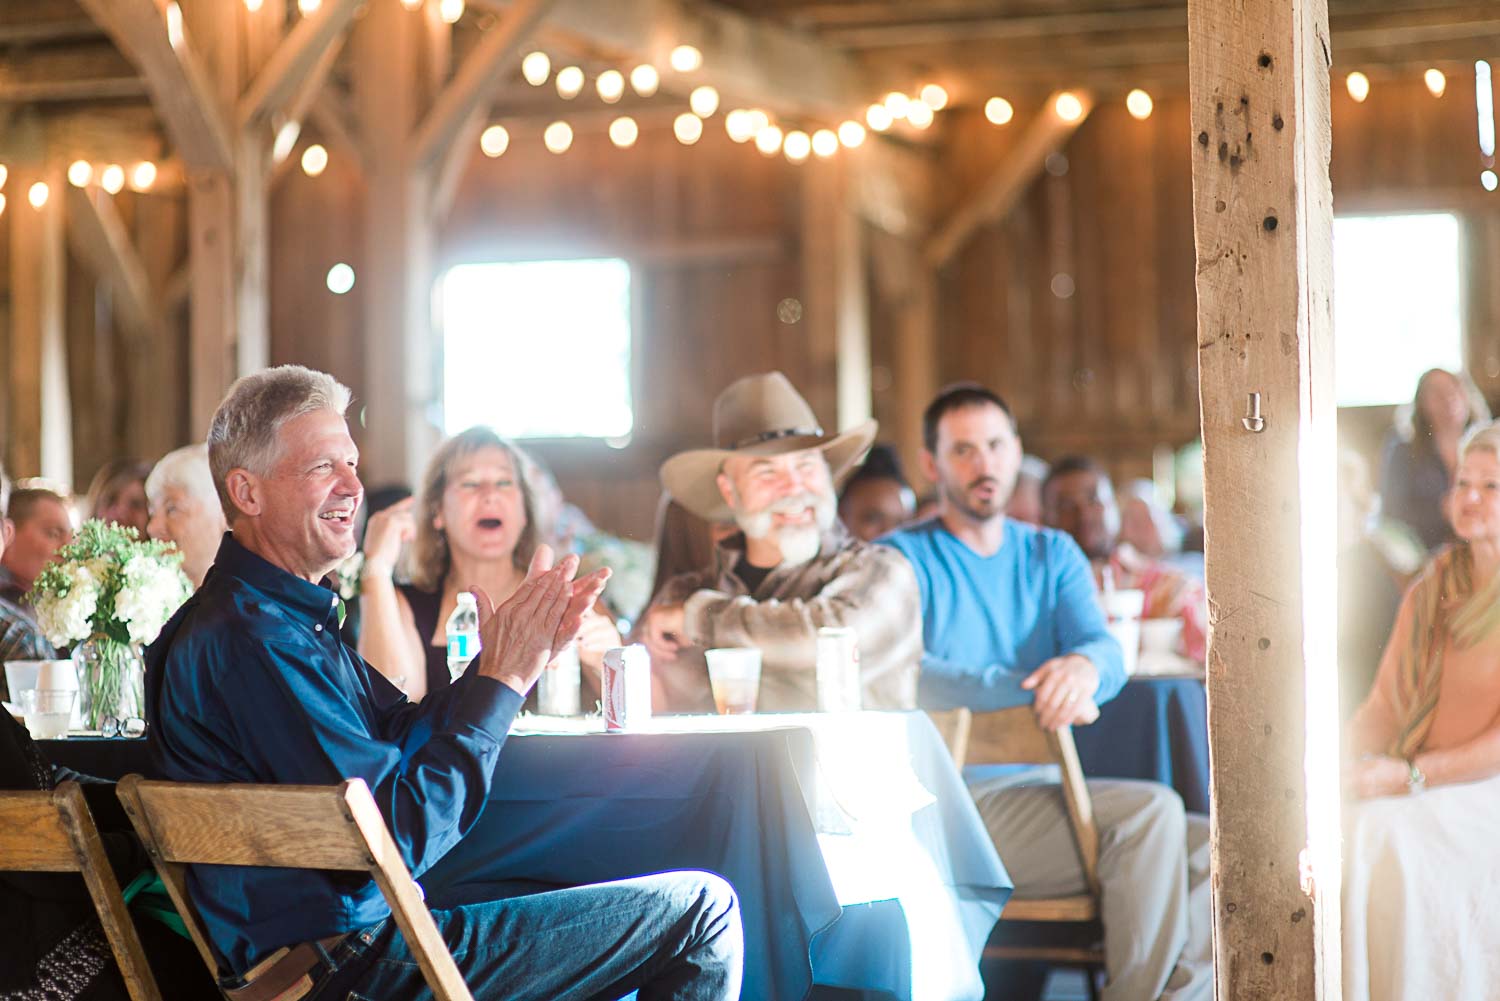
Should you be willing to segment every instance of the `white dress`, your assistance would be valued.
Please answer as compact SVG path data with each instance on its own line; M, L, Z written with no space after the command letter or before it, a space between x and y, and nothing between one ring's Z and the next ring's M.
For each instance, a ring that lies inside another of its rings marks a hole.
M1343 960L1345 1001L1495 1001L1500 998L1500 909L1493 900L1500 881L1500 780L1500 775L1477 783L1443 786L1414 795L1360 801L1346 810L1344 831Z

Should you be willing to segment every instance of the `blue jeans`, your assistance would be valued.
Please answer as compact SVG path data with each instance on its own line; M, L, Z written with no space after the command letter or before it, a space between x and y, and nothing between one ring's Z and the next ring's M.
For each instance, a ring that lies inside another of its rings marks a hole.
M743 937L737 898L731 886L719 876L701 872L681 871L474 904L431 913L475 1001L562 1001L566 999L613 1001L636 990L641 1001L736 1001L740 995ZM393 917L349 935L331 953L331 968L319 976L306 1001L406 1001L433 997Z

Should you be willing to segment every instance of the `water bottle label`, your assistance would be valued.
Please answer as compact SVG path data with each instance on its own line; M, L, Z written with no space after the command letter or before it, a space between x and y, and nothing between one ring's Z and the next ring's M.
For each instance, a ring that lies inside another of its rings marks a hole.
M472 657L469 647L470 637L462 634L450 635L448 642L448 654L449 659L468 658Z

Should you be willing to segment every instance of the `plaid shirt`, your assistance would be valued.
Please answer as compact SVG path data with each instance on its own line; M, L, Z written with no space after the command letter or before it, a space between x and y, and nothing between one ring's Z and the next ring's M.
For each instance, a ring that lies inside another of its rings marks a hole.
M8 601L0 598L0 662L12 660L40 660L53 659L57 656L36 623L24 610ZM5 699L11 699L3 675L0 673L0 691Z
M914 709L922 649L921 602L915 575L903 556L889 548L861 543L837 523L824 536L817 556L804 564L774 568L752 593L734 571L743 555L743 536L735 536L716 549L714 568L672 578L657 597L656 604L684 604L686 639L693 645L680 651L676 663L658 670L668 698L668 711L714 711L703 651L717 647L758 647L762 652L762 679L758 707L760 711L800 711L817 709L815 665L818 629L827 625L854 628L859 650L863 709Z

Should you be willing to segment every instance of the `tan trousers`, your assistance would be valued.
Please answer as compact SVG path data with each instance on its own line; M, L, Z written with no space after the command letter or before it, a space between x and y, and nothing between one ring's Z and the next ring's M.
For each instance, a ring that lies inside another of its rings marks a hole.
M1186 813L1179 795L1159 783L1121 780L1090 780L1088 785L1101 838L1099 871L1107 980L1101 1001L1210 1001L1213 988L1211 941L1209 828L1206 816ZM978 809L1020 897L1044 898L1086 893L1085 878L1070 831L1060 787L1054 782L1017 784L1003 781L971 787Z

